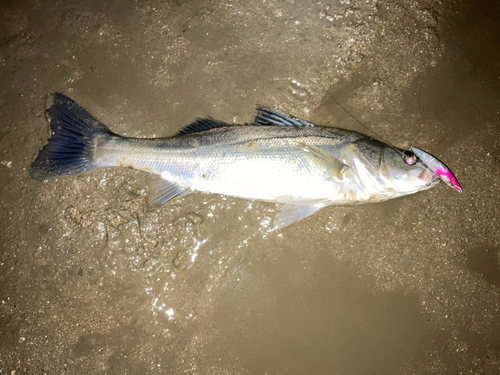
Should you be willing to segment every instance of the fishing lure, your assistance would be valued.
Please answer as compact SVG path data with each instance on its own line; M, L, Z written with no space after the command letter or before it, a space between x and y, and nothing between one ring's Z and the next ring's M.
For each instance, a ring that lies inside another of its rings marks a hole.
M426 166L434 173L443 181L449 186L459 192L463 191L454 175L453 174L450 169L436 158L429 154L413 146L409 148L422 162Z

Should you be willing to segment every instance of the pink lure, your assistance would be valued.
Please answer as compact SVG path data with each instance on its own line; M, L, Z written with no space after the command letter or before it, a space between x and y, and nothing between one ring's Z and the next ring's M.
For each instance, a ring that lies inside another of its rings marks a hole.
M449 186L458 191L458 192L462 192L462 189L459 184L455 177L448 167L447 167L441 162L436 158L429 154L419 149L412 146L410 149L425 165L443 181Z

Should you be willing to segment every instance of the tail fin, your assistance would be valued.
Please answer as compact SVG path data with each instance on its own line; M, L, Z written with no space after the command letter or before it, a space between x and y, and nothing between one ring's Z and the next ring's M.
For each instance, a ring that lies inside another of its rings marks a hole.
M71 99L60 93L53 93L53 104L48 111L50 118L52 136L33 162L29 172L32 179L41 180L78 173L99 167L92 162L93 156L93 139L100 134L113 134L108 128L96 120L84 109Z

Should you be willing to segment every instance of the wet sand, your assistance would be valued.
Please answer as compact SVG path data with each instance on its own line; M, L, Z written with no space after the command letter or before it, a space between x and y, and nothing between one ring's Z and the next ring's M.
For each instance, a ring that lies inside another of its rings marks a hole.
M290 1L179 2L3 2L0 35L0 213L0 374L142 374L177 373L210 374L323 374L443 374L500 372L500 226L497 206L500 196L500 6L495 2L375 1L304 2ZM50 134L45 113L53 91L66 93L118 134L137 137L167 137L197 118L208 116L231 123L251 122L256 104L274 107L317 124L360 131L404 148L414 145L442 159L455 173L465 192L461 195L441 184L431 190L383 203L353 207L327 207L312 216L279 231L268 230L278 205L207 194L195 193L158 208L149 206L150 180L146 174L125 169L108 168L43 182L29 180L28 167Z

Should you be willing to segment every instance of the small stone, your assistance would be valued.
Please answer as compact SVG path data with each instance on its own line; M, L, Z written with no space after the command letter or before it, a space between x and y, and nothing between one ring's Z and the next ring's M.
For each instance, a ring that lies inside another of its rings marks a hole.
M196 225L198 225L202 223L203 221L203 217L193 212L191 212L187 214L186 217L190 222Z

